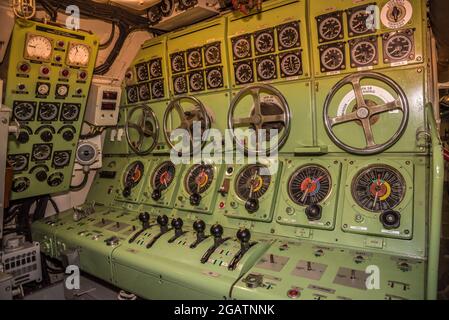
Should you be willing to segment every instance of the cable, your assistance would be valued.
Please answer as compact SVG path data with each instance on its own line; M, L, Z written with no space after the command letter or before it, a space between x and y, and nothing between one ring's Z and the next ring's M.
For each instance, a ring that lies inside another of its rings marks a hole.
M56 203L52 197L50 197L49 200L53 207L56 213L59 214L60 212L58 205Z
M84 188L88 181L89 173L89 171L84 171L84 176L82 181L79 185L75 186L70 186L70 190L73 191L79 191Z
M99 48L102 49L102 50L107 48L112 42L115 35L116 22L112 22L112 28L111 33L109 37L106 41L107 42L99 44Z

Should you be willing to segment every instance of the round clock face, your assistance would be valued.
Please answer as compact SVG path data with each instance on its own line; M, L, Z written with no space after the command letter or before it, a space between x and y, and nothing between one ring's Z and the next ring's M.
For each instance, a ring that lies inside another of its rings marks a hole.
M33 35L29 35L27 41L25 48L26 52L26 57L32 60L39 60L46 61L50 60L52 52L52 44L51 40L43 36Z
M87 46L83 44L72 44L69 49L67 59L67 64L77 66L81 66L85 67L89 64L90 56L90 48Z

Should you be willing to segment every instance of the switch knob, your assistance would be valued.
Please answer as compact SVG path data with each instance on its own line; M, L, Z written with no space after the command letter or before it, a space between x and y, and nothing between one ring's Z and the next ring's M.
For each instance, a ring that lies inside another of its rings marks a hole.
M62 136L64 137L62 138L66 141L72 141L74 137L74 135L72 131L65 131Z
M193 193L190 197L190 203L192 206L196 206L200 205L202 199L201 195L197 193Z
M305 213L309 221L316 221L321 219L322 215L322 208L320 205L314 204L309 206L308 206L305 211Z
M384 228L388 230L395 229L399 228L400 224L400 220L401 216L399 212L392 210L385 210L380 216L380 221L384 227Z
M184 221L180 218L174 218L171 223L172 227L176 230L182 230L183 222Z
M151 197L152 197L153 200L157 201L161 199L162 195L161 191L159 189L155 189L152 193Z
M204 234L204 229L205 231L206 226L205 222L202 220L196 220L193 224L193 229L199 234Z
M247 243L249 242L251 238L251 234L249 230L245 228L238 230L236 236L238 240L242 243Z
M162 227L163 227L167 226L169 218L165 215L159 215L157 218L157 223Z
M42 141L46 142L50 142L52 140L53 136L51 132L47 130L43 131L40 135L40 139L41 137Z
M122 193L123 197L128 198L131 194L131 188L129 187L125 187Z
M20 132L17 138L18 142L22 144L24 144L28 142L29 140L29 134L27 132L21 131L23 132Z
M211 227L210 232L214 237L216 239L221 239L222 236L224 231L222 226L219 224L215 224Z
M37 172L36 175L35 174L37 180L41 182L45 181L47 178L47 173L45 171L41 170Z
M252 199L248 199L245 204L245 209L250 213L254 213L258 211L259 209L259 203L258 199L254 199L250 198Z
M149 225L150 216L148 212L143 212L139 214L139 219L142 224L142 229L146 229L150 226Z

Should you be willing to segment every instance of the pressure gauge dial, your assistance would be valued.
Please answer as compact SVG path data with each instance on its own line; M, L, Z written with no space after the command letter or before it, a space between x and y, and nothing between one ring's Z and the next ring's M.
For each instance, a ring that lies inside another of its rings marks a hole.
M251 49L251 39L249 35L246 35L237 37L231 39L234 58L234 60L245 59L243 58L251 57L252 54Z
M150 90L147 83L146 83L139 86L139 97L140 101L146 101L150 99Z
M348 11L349 19L348 17L349 35L352 36L366 34L375 31L374 26L374 21L372 22L372 26L370 26L371 21L367 21L372 13L367 11L366 5L365 7L361 7Z
M90 52L91 50L89 46L82 44L71 43L69 47L68 53L67 56L67 65L74 66L76 66L87 67L89 63L90 59Z
M133 188L138 185L144 176L144 164L140 161L136 161L129 165L125 172L123 179L123 184L125 188Z
M208 190L212 184L214 177L214 170L213 166L200 164L201 165L196 165L190 168L186 176L185 181L185 188L189 194L202 194Z
M180 94L187 93L187 81L185 76L183 75L181 76L174 77L173 81L173 85L175 94Z
M221 44L220 42L216 42L205 46L204 53L205 61L207 66L213 65L221 63Z
M18 120L19 121L31 121L34 117L36 109L36 104L31 102L14 102L13 109L13 113L14 119Z
M174 54L173 54L169 57L171 57L171 65L173 73L185 72L185 63L184 52L179 52Z
M159 99L164 97L164 85L162 80L156 80L151 83L151 87L152 97L154 99Z
M26 59L44 61L50 61L51 58L53 45L52 44L52 40L43 36L37 35L28 34L25 47L25 53L24 55Z
M269 29L258 32L254 36L254 42L255 46L256 54L259 55L270 53L274 51L275 50L274 43L274 33L273 29Z
M138 100L138 96L137 87L135 86L131 86L126 89L127 93L127 95L128 103L132 104L137 102Z
M45 144L37 144L33 146L32 156L34 161L42 161L47 160L50 158L52 149L51 145Z
M56 187L60 185L61 185L64 180L64 176L62 173L58 172L57 172L50 175L47 180L47 184L51 187Z
M12 167L14 172L20 172L26 170L28 166L29 156L28 154L17 154L15 155L9 155L8 157L8 161Z
M350 42L351 48L351 67L361 67L373 65L378 63L377 58L377 48L376 43L374 37L374 41L370 40L363 40L352 42Z
M206 77L207 85L208 89L216 89L222 87L223 87L223 80L222 69L220 68L212 68L207 70L206 71Z
M268 191L271 181L271 175L262 175L262 168L264 171L268 171L268 168L260 165L249 165L242 169L236 179L235 185L235 189L238 197L243 200L254 199L259 199Z
M59 111L59 105L55 103L40 103L39 108L38 115L38 119L41 121L53 121L57 119Z
M244 84L249 83L254 81L253 69L252 65L252 61L246 61L242 63L238 63L234 65L235 71L235 79L237 84Z
M59 168L67 166L70 162L71 156L70 151L57 151L54 153L53 160L53 164L55 167L59 167Z
M343 38L343 28L341 14L339 13L330 15L317 17L319 37L320 42L327 42Z
M314 204L322 203L330 194L332 182L331 181L331 177L328 171L321 166L309 165L295 170L288 183L288 193L291 200L295 203L301 206L308 206Z
M292 22L277 27L278 40L278 44L279 50L285 50L298 47L300 46L299 22Z
M174 180L176 172L176 169L174 165L171 161L166 161L157 167L153 173L151 181L151 185L154 190L157 190L162 191L167 189L171 185Z
M12 191L16 193L20 193L25 191L29 188L30 184L31 183L29 179L25 177L18 177L13 180L12 187Z
M257 73L258 81L266 81L271 80L277 78L276 67L276 62L274 57L268 57L260 59L259 58L256 62L257 68Z
M413 31L408 31L404 33L400 32L393 34L384 36L384 48L385 58L384 56L386 62L391 62L406 61L414 59Z
M146 81L149 79L149 76L147 64L140 64L136 66L136 71L137 79L139 82Z
M202 59L201 48L194 48L196 49L191 49L187 51L187 62L189 69L196 69L202 67Z
M158 78L163 76L162 69L162 60L159 58L157 59L150 60L149 65L150 74L151 78Z
M194 72L189 75L189 81L190 91L195 92L204 90L204 76L202 72Z
M301 55L299 51L297 52L291 52L280 55L280 65L281 77L290 77L297 76L302 74L302 68Z
M321 54L320 63L321 61L321 72L331 71L335 71L346 68L344 63L345 61L344 45L336 45L332 46L320 48Z
M80 111L80 105L76 104L63 104L63 105L61 113L61 120L64 121L76 121L78 118Z

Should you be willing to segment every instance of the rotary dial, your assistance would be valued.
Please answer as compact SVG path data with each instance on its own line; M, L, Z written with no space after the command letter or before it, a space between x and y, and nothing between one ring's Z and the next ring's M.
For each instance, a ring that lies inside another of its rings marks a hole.
M371 14L364 9L363 10L359 10L355 12L351 15L349 19L349 23L350 33L355 34L364 34L371 30L370 28L369 30L367 23L367 19L371 16L369 15Z
M56 187L60 185L63 181L64 179L64 175L61 173L60 172L56 172L49 176L49 177L47 180L47 184L52 187Z
M56 104L52 103L41 103L39 109L39 119L42 121L51 121L55 120L58 116L59 107Z
M253 199L258 199L262 197L268 190L271 182L271 176L267 175L261 176L261 169L269 170L265 167L260 165L249 165L242 170L239 174L237 178L235 187L238 197L244 200Z
M280 50L284 50L299 46L299 33L298 26L296 23L292 23L278 30L278 38L279 48Z
M81 66L85 67L89 64L90 54L90 49L87 45L81 44L71 44L67 57L67 64L73 66Z
M173 181L175 177L176 170L174 165L171 161L167 161L163 163L154 171L152 179L152 185L153 189L162 191L165 190L170 186Z
M220 69L213 69L207 71L207 77L206 75L207 80L207 84L209 89L215 89L223 86L223 80L222 73Z
M344 62L344 54L342 50L340 48L336 47L330 47L326 49L322 52L321 58L321 62L323 67L328 70L336 70L341 68Z
M198 49L194 49L188 52L187 57L187 62L190 69L194 69L199 68L202 66L202 61L201 50L199 47Z
M206 48L204 52L206 64L208 65L212 65L220 63L221 61L220 43L218 42L219 43L212 44L207 47Z
M386 45L386 51L387 57L393 60L409 60L409 58L413 49L413 45L411 40L406 36L399 34L393 36L387 40Z
M51 145L41 144L39 145L35 145L33 148L33 153L32 151L33 159L36 161L41 161L49 159L51 154Z
M196 73L191 74L189 79L190 87L191 91L199 91L204 90L204 78L202 73L194 72Z
M149 79L148 68L146 64L143 64L136 66L136 72L138 81L146 81Z
M56 90L56 94L61 97L65 97L68 93L68 89L69 90L67 86L65 85L58 85Z
M295 76L301 74L301 65L302 67L300 56L297 54L293 53L289 53L281 57L280 64L281 72L284 76L288 77Z
M214 177L214 168L210 165L194 165L189 171L185 179L185 185L186 189L189 194L201 194L207 191L210 187L213 181Z
M133 188L139 184L139 183L142 179L144 175L144 165L141 161L137 161L132 163L131 163L126 170L123 179L123 184L125 188Z
M48 95L50 88L48 84L46 83L39 83L37 89L37 93L42 96L44 96Z
M177 73L185 71L185 64L184 57L183 53L179 53L172 55L171 60L172 69L174 73Z
M63 104L61 115L62 120L67 121L76 121L77 117L78 118L80 110L78 105L72 104L65 104L64 106Z
M307 206L323 202L329 195L331 190L331 178L329 172L321 166L310 165L300 168L294 172L289 181L288 186L288 193L291 200L295 203L301 206Z
M256 35L254 40L255 44L256 51L260 54L265 54L274 51L274 39L273 32L271 31L265 31Z
M233 45L233 49L234 57L237 59L242 59L251 56L251 45L250 38L248 37L240 37L242 38L235 39Z
M14 106L13 111L14 118L18 120L19 121L31 121L35 113L35 106L31 103L25 102L21 102Z
M187 91L187 85L186 78L183 76L179 76L181 77L176 77L174 80L174 89L176 94L180 94L188 92Z
M163 81L161 80L157 80L153 82L152 83L151 85L153 98L157 99L165 97L164 96L164 90Z
M21 154L17 154L19 155L14 155L8 156L8 160L10 163L12 167L14 172L18 172L22 171L26 169L28 165L28 159L27 155Z
M319 33L322 39L326 41L331 41L336 39L341 35L342 31L342 26L341 22L338 18L334 17L326 17L319 25Z
M243 84L248 83L253 81L253 72L252 67L250 63L242 63L237 66L235 70L235 76L238 84Z
M71 156L69 151L57 151L59 152L55 152L53 158L53 165L56 167L64 167L68 165L70 161Z
M271 59L267 58L260 61L257 65L257 72L259 79L259 80L263 81L270 80L274 78L276 78L276 62Z
M134 103L138 101L138 95L137 88L133 86L134 87L128 87L127 90L127 94L128 102L130 103Z
M139 86L139 98L141 101L145 101L150 99L150 91L147 83L146 83Z
M24 177L18 177L20 178L15 178L13 181L12 187L12 191L19 193L26 191L30 185L30 181L28 178Z
M34 60L49 61L51 57L52 51L52 44L51 40L43 36L33 35L29 35L27 41L25 49L25 54L26 58Z
M354 45L354 46L351 50L351 55L352 61L356 64L360 66L365 66L373 64L374 61L376 57L377 49L376 47L372 42L368 41L361 41Z
M150 60L149 66L150 74L152 78L157 78L162 77L162 63L161 59L156 59L151 61Z

